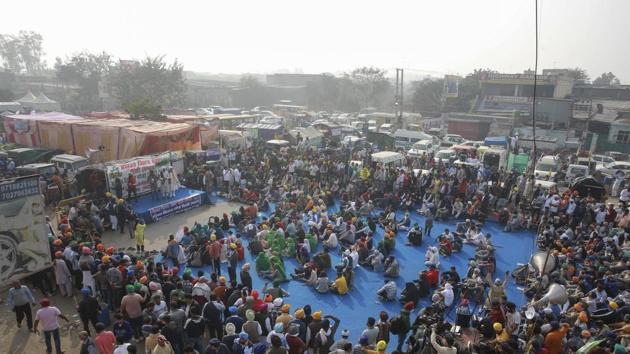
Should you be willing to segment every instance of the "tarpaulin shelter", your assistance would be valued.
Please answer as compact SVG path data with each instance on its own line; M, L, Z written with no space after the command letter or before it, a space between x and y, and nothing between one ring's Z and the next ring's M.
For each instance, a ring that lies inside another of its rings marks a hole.
M136 156L175 150L197 150L201 148L200 133L200 126L183 123L174 123L121 119L86 119L61 113L46 113L30 115L10 115L4 116L4 124L8 141L31 147L44 147L52 149L59 149L78 155L86 155L88 151L98 150L103 151L103 161L131 158Z
M586 197L590 195L594 197L595 199L600 200L606 195L606 191L603 185L595 179L587 176L588 177L576 177L569 187L573 191L577 191L582 197Z
M8 142L22 145L28 147L42 147L69 150L63 147L58 147L59 144L55 141L48 141L49 136L54 134L44 134L44 142L42 142L41 131L51 127L47 125L44 129L39 129L39 125L43 122L53 123L54 122L61 124L71 121L78 121L83 120L83 118L56 112L29 115L7 115L3 116L3 123ZM73 141L66 136L67 142Z

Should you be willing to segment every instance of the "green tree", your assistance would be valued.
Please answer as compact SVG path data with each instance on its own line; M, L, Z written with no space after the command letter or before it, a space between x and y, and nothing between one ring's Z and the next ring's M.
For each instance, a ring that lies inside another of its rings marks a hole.
M42 47L43 37L38 33L31 31L19 31L17 35L11 34L0 34L0 57L6 70L16 73L26 72L29 73L37 73L43 70L46 66L42 58L44 54Z
M136 118L143 116L152 117L159 115L163 107L172 107L182 104L185 90L185 81L183 73L183 65L176 60L172 63L167 63L163 55L155 57L148 57L139 62L121 61L112 71L109 82L114 96L119 99L123 108Z
M417 112L441 112L444 79L437 79L425 78L425 79L411 83L413 87L412 104L413 110Z
M586 83L590 82L590 78L586 70L578 67L574 67L576 68L570 69L568 71L568 76L576 80L576 81L580 81Z
M259 81L255 76L247 74L247 75L242 76L240 79L240 86L244 88L256 88L261 86Z
M363 108L373 106L380 107L382 102L384 94L387 93L390 87L390 83L386 77L386 71L382 69L373 67L361 67L353 70L350 74L345 76L345 77L350 79L356 91L356 93Z
M593 86L613 86L620 85L620 81L619 80L612 72L607 72L609 73L603 73L592 82Z
M106 79L114 67L112 56L105 52L96 54L85 52L80 52L69 57L64 60L60 58L56 58L55 70L57 78L66 85L75 84L80 86L80 89L75 97L67 97L67 101L73 101L77 111L98 110L102 108L102 103L99 97L99 87L102 80Z

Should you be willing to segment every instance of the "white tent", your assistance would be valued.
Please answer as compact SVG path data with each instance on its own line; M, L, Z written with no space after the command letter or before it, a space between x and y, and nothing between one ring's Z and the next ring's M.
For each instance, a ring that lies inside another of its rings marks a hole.
M59 111L61 108L59 103L49 98L42 92L37 96L33 95L32 91L28 91L26 95L17 101L24 107L32 109L36 111Z
M404 155L401 154L401 153L389 151L384 151L380 152L374 153L372 155L372 161L384 164L388 164L397 162L405 160L404 159Z
M17 100L17 102L22 103L20 104L25 105L36 102L37 97L30 91L28 91L23 97Z

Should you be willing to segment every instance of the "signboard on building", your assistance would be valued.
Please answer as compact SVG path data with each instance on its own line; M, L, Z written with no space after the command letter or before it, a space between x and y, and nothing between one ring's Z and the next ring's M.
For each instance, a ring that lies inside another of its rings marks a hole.
M459 76L451 75L445 75L444 82L444 97L449 98L454 98L458 97L459 86L461 78Z
M484 73L486 72L480 74L480 81L492 81L506 83L533 83L534 79L534 74L513 74L491 73ZM547 84L551 83L555 77L550 75L536 75L537 81L542 84Z
M0 182L0 251L2 258L0 265L0 284L5 284L32 274L47 268L52 265L45 219L43 196L40 194L37 177L26 177Z
M494 96L490 95L485 98L488 101L494 102L513 103L531 103L532 101L531 97L508 96Z

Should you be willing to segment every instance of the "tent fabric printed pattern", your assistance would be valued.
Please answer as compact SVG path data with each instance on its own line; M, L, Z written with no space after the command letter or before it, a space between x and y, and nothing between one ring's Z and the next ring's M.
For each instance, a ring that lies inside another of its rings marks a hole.
M43 147L51 149L60 149L73 154L84 155L90 150L96 150L102 148L104 161L125 159L148 154L177 150L197 150L201 149L200 129L198 125L193 125L185 123L169 123L139 120L117 119L86 119L61 113L47 113L28 115L4 115L4 124L8 142L20 144L29 147Z

